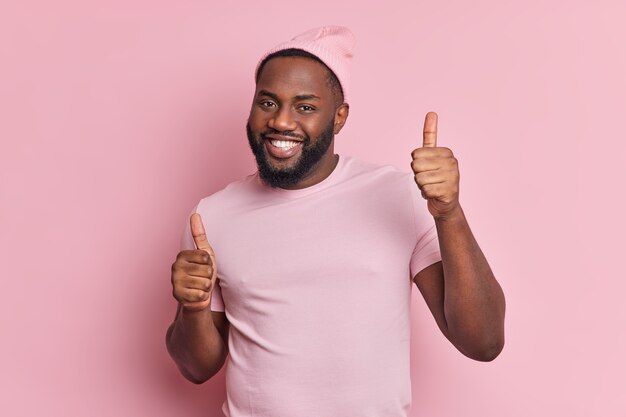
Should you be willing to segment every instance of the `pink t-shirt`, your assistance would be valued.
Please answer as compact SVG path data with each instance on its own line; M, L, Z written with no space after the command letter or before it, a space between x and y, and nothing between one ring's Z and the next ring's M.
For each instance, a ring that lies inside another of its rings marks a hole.
M412 277L427 266L441 260L436 228L411 174L390 166L379 166L342 154L334 171L322 182L301 190L275 189L262 184L256 172L201 200L195 210L201 214L209 241L215 251L219 281L212 298L211 310L224 311L230 323L229 356L226 366L226 399L222 409L227 417L405 417L411 404L410 366L410 296L413 286ZM188 226L181 241L184 249L195 249Z

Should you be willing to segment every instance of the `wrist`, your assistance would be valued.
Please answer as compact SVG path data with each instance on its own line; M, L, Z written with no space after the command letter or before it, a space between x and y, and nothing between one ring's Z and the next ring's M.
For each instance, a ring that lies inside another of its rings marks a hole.
M435 222L440 224L447 223L451 223L460 221L464 221L465 219L464 213L459 203L456 206L446 213L438 216L434 216Z
M198 304L200 303L194 303L187 305L181 304L181 311L183 318L197 319L201 319L207 316L211 317L211 304L210 302L205 308L201 308Z

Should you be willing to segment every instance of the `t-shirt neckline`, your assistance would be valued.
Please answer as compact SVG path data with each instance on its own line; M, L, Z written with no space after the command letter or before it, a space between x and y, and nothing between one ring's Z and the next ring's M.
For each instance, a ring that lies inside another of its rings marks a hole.
M267 192L282 196L282 197L291 198L299 197L310 194L325 188L335 183L337 178L347 162L345 156L338 154L338 161L332 172L323 180L311 186L300 189L291 190L278 187L270 187L262 181L257 170L255 176L257 182L265 192Z

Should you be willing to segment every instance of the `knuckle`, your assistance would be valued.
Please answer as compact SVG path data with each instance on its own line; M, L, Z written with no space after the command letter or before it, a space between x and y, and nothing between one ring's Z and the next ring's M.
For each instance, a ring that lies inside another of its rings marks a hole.
M200 257L201 261L205 264L209 264L211 263L211 259L207 252L203 250L202 252L201 250Z
M171 276L171 280L172 284L176 285L180 280L180 271L176 270L173 270Z
M172 265L172 271L181 270L184 264L186 263L184 259L177 259Z
M206 265L200 265L202 266L198 266L194 271L193 275L201 277L210 277L210 267Z
M172 283L172 288L174 292L180 295L182 289L183 291L184 287L183 284L182 286L179 280L173 280Z
M424 148L419 147L419 148L414 149L411 154L413 159L417 159L418 158L425 152L427 152L428 151Z
M416 172L421 171L425 169L429 161L427 159L423 158L417 158L419 159L415 159L412 163L413 170Z

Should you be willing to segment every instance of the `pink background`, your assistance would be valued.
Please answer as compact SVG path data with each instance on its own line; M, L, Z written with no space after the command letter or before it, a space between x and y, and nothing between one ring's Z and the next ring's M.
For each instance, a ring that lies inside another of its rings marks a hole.
M0 151L0 249L2 265L0 415L13 416L217 416L224 396L223 374L199 387L184 381L165 351L164 334L175 313L169 274L188 213L200 198L255 170L243 131L253 90L253 69L259 55L274 44L313 26L338 23L351 27L359 41L354 65L350 120L336 140L336 151L410 171L410 152L420 144L424 114L431 109L439 113L439 145L450 147L461 162L461 201L473 230L507 296L507 344L501 356L492 363L477 363L462 356L441 336L417 291L413 297L413 416L626 416L626 351L623 261L626 202L624 195L626 80L626 4L622 1L502 1L378 2L346 1L198 2L86 2L62 0L55 2L12 1L0 5L1 96Z

